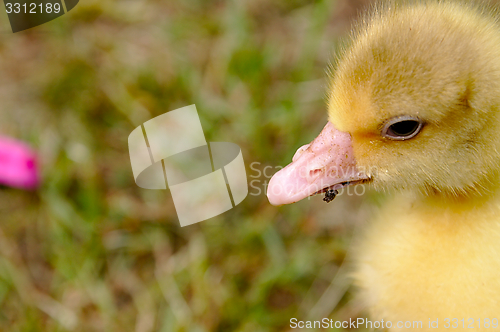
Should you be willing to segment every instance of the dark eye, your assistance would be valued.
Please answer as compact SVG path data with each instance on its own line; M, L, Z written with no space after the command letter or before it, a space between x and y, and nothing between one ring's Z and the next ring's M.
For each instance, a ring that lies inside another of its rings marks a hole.
M414 137L419 133L423 126L423 121L417 118L409 116L401 116L392 119L386 123L382 131L382 136L394 140L406 140Z

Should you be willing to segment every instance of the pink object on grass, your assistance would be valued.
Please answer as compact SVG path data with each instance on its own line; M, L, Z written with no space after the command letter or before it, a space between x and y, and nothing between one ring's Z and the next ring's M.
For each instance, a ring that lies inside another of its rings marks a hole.
M33 189L37 187L39 182L35 152L26 144L17 140L4 136L0 136L0 184L25 189Z

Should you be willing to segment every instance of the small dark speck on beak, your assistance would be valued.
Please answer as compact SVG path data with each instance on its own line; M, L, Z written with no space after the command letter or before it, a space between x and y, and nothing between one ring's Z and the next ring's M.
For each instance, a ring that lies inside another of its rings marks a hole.
M336 196L338 193L338 191L333 189L330 189L325 192L325 196L322 200L328 203L334 200Z

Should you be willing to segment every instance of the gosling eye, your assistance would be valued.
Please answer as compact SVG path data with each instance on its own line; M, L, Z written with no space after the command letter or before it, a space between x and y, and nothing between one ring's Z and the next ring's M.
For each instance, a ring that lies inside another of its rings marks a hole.
M382 130L382 136L393 140L405 140L410 139L414 137L419 133L423 126L423 121L415 117L409 116L399 116L388 121L384 126Z

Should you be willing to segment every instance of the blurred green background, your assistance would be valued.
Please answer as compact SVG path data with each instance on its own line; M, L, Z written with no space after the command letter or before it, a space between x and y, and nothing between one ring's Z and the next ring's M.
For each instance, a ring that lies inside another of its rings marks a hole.
M12 35L4 9L0 14L0 133L27 141L39 151L43 185L33 193L5 187L0 188L0 331L290 331L290 318L301 320L328 318L340 320L367 316L353 294L346 266L352 235L364 222L371 209L366 197L343 195L328 205L319 196L288 206L272 207L265 196L265 185L278 166L287 164L298 147L309 142L326 125L326 68L357 15L370 1L274 1L254 0L232 1L129 1L85 0L69 13L47 24ZM247 199L235 208L219 216L181 229L169 191L144 190L134 184L127 147L128 134L137 126L159 114L196 103L207 140L235 142L242 148L250 187Z

